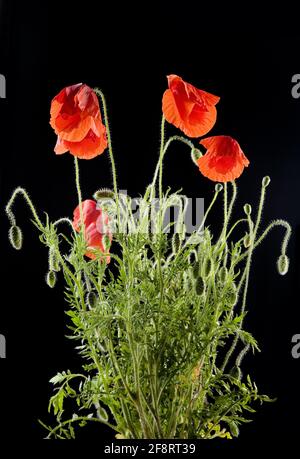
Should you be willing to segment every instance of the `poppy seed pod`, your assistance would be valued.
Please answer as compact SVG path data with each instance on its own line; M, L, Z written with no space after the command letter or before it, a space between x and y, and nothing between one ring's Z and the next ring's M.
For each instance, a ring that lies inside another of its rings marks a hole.
M222 191L223 187L224 186L220 183L217 183L215 186L215 191L219 193L220 192Z
M262 180L262 186L265 188L269 185L271 180L269 176L265 176Z
M55 288L54 287L56 283L56 273L54 271L51 270L47 273L46 277L46 281L47 285L51 288Z
M86 297L86 301L90 308L94 308L96 307L98 298L94 291L89 291Z
M243 208L246 215L249 216L251 215L252 209L251 205L247 203L246 203Z
M288 272L289 266L289 259L286 254L281 254L277 261L277 269L280 275L284 275Z
M101 188L95 192L93 196L96 201L100 200L104 198L114 198L114 192L111 190L107 188Z
M9 240L11 244L16 250L20 250L22 247L23 239L23 235L21 230L19 226L14 225L10 227L9 234Z
M191 157L193 162L198 166L197 160L198 162L198 160L202 155L201 151L199 149L193 148L192 152L191 153Z
M205 289L205 283L202 277L201 276L196 279L195 288L196 292L198 295L202 295Z

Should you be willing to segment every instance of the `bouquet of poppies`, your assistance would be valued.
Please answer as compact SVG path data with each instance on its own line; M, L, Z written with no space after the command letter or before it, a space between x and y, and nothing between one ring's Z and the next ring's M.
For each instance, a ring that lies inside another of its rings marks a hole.
M232 223L232 213L237 193L236 180L249 163L237 140L223 135L203 138L215 124L219 97L199 89L172 74L168 79L168 88L163 95L160 152L153 179L138 201L138 212L134 212L134 198L119 192L105 97L101 90L81 84L66 87L52 100L50 124L58 137L54 152L58 155L68 152L74 157L78 205L73 214L73 219L64 218L54 221L40 217L27 192L17 187L5 208L10 222L9 239L15 250L22 247L22 233L13 211L13 205L17 196L23 196L29 207L41 241L47 247L49 266L45 281L53 289L58 275L64 276L69 333L82 359L82 367L77 371L66 369L58 373L50 380L55 388L48 407L57 419L54 426L44 425L49 438L75 438L76 428L93 422L105 424L115 431L117 438L138 439L232 438L238 436L240 425L249 421L248 416L257 402L271 401L267 395L260 395L250 375L243 375L241 367L247 352L259 349L256 340L244 327L251 262L254 250L274 227L280 226L285 230L277 263L278 273L284 275L288 271L289 261L286 252L291 232L290 224L283 220L274 220L261 232L260 227L266 191L271 178L263 177L259 202L255 216L249 203L243 205L240 218ZM199 227L189 234L186 227L187 197L179 191L163 190L163 159L175 141L185 144L201 174L215 183L214 194ZM82 200L78 159L93 159L107 150L110 158L112 173L112 189L100 188L91 199ZM216 236L207 225L210 211L219 199L223 208L222 230ZM186 134L168 137L166 133L166 121ZM244 228L242 237L234 238L236 227ZM171 208L176 208L176 219L169 219ZM197 146L190 138L202 138Z

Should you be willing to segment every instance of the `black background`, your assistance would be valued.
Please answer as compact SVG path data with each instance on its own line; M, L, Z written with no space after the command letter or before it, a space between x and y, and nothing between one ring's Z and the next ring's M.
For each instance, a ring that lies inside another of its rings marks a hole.
M298 413L300 409L299 378L300 362L291 357L291 337L300 331L299 300L300 144L300 101L291 97L292 75L300 72L300 36L287 34L281 29L270 32L265 28L256 29L255 24L242 32L235 29L233 20L220 30L211 16L201 14L201 5L197 2L184 10L163 2L164 7L139 8L131 4L119 6L116 1L109 10L102 3L84 2L80 5L7 1L0 4L0 71L7 79L7 99L0 99L1 133L0 173L1 253L1 287L0 332L7 338L7 358L0 360L0 394L1 440L11 434L32 441L41 439L44 433L37 423L38 418L48 421L47 404L51 391L48 381L57 371L78 366L78 360L66 335L62 278L55 290L49 290L44 281L47 265L47 255L30 223L28 210L21 200L15 204L17 219L24 232L24 248L21 253L13 250L7 242L8 223L3 209L14 188L20 184L28 190L40 213L45 210L53 219L72 214L76 201L72 156L56 156L53 152L55 137L48 123L50 101L63 87L80 82L102 88L107 98L120 187L133 195L139 194L150 181L157 160L162 96L167 84L166 75L174 73L188 81L221 97L218 107L218 120L210 135L227 134L237 138L251 163L239 180L239 205L234 216L241 215L243 203L249 202L256 206L262 176L270 175L272 179L264 212L265 223L274 218L286 218L294 228L289 250L291 269L285 278L277 276L275 264L280 248L281 230L275 230L265 244L258 249L252 269L247 326L259 341L262 352L244 362L262 392L278 398L277 402L260 407L253 423L245 426L232 449L240 445L279 444L286 445L296 442L298 433ZM201 176L192 162L185 146L175 146L167 157L165 183L176 189L182 186L188 196L211 198L214 185ZM84 199L90 198L97 188L111 185L108 154L91 161L80 161ZM114 438L110 432L92 426L79 433L78 438L87 441ZM210 219L211 227L218 229L219 212L215 210ZM168 125L169 134L177 131Z

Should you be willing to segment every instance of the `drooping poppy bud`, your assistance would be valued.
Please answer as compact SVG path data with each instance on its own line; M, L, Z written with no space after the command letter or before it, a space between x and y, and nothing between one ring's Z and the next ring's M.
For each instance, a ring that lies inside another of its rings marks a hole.
M249 216L251 215L252 209L251 205L247 203L246 203L243 208L246 215Z
M262 186L265 188L269 185L271 180L269 176L265 176L262 180Z
M286 254L281 254L277 261L277 268L278 272L280 275L284 275L288 272L289 266L289 259Z
M21 229L16 225L12 225L9 231L9 240L11 244L16 250L20 250L22 247L23 239L23 235Z
M51 270L47 273L46 277L46 281L47 285L51 288L54 288L57 279L56 278L56 273L53 271Z
M251 238L250 234L246 233L243 239L243 244L245 248L249 248L251 245Z

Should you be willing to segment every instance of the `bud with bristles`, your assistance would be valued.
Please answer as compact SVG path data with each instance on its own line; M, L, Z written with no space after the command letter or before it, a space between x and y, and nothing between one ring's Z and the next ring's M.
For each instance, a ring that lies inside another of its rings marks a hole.
M204 263L204 265L203 274L204 278L208 278L210 275L212 271L213 266L211 258L207 258Z
M226 281L228 273L228 270L226 266L222 266L219 271L218 274L220 282L224 284Z
M221 183L217 183L215 186L215 191L217 192L221 192L223 188L223 185Z
M280 275L284 275L288 272L289 266L289 259L286 254L281 254L277 261L277 269Z
M198 278L199 274L200 266L199 261L196 261L193 267L193 276L196 280Z
M172 238L172 245L173 253L177 253L179 251L181 244L181 240L180 236L178 232L175 232Z
M243 243L245 248L249 248L251 244L251 236L247 233L246 233L243 239Z
M235 284L232 284L227 290L225 296L227 301L231 306L235 306L238 300L238 296L237 291Z
M205 284L203 279L201 276L196 279L195 288L196 292L198 295L202 295L205 289Z
M60 266L58 258L56 253L54 249L54 247L51 247L49 251L49 266L50 270L56 271L56 272L60 271Z
M247 203L246 203L243 208L246 215L249 216L251 215L252 209L251 205Z
M191 157L193 162L198 166L198 160L202 155L201 151L199 149L193 148L192 152L191 153Z
M23 237L21 229L18 226L14 225L10 227L9 234L9 239L11 244L16 250L20 250L22 247Z
M54 287L56 283L56 273L54 271L51 270L47 273L46 277L46 281L47 285L51 288L55 288Z
M100 200L104 198L114 198L114 192L111 190L107 188L103 188L96 191L93 196L96 201Z
M271 180L269 176L265 176L262 180L262 186L265 188L269 185Z
M95 308L97 304L98 298L94 291L90 291L87 295L86 297L86 301L90 308Z

